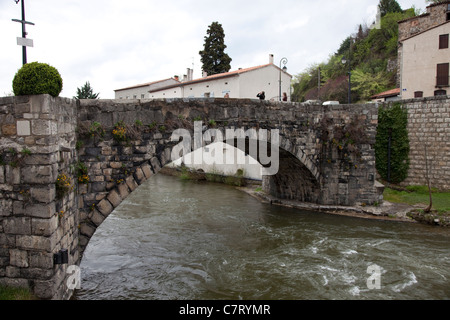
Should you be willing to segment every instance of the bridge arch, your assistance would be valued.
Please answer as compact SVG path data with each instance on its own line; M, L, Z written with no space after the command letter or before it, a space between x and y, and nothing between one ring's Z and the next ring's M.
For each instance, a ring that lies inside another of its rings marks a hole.
M165 139L153 149L155 153L149 152L143 156L148 159L129 169L130 174L126 175L121 174L117 180L104 190L94 187L88 188L95 191L83 199L84 204L80 211L82 216L80 226L80 238L79 242L81 256L96 230L119 205L134 191L143 183L159 172L162 168L173 160L173 150L182 139ZM278 142L284 142L272 145L270 138L263 142L267 142L265 154L270 154L276 147L277 159L270 158L277 161L276 171L269 175L263 176L263 190L274 197L285 199L293 199L305 202L319 203L321 195L320 173L315 164L308 158L303 150L294 148L292 143L285 138ZM260 148L266 144L247 136L238 137L231 141L225 139L226 134L221 141L250 154L251 144L258 146L257 154L261 152ZM103 141L101 150L109 150L116 142L110 141L111 145ZM257 155L256 159L263 166L272 166L273 163L262 163ZM98 164L92 162L90 168L99 168ZM115 168L119 168L119 163L112 163ZM207 144L203 143L198 148L204 148ZM202 132L207 135L208 132L203 128ZM99 199L94 201L86 201L86 199ZM243 131L247 132L254 130L251 128ZM185 130L191 135L192 130ZM87 194L87 185L86 190L81 192ZM106 177L102 180L111 180ZM120 144L115 147L121 148ZM97 175L97 180L101 180Z

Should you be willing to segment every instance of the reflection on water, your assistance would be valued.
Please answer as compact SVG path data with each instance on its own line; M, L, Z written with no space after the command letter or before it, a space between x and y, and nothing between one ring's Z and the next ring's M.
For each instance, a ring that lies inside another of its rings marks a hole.
M127 198L98 229L88 246L81 264L82 288L76 295L78 299L321 299L450 299L450 232L446 229L421 225L367 220L301 211L263 204L244 193L225 185L184 181L164 175L156 175ZM367 279L372 275L366 272L370 265L381 266L380 289L368 289Z

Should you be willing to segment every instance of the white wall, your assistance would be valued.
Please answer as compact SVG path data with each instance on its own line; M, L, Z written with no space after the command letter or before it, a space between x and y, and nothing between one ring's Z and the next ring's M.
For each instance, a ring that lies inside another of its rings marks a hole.
M240 76L240 82L241 98L257 98L256 95L261 91L265 91L266 100L270 100L273 99L278 100L279 94L279 87L280 69L270 64L269 66L249 72L242 73ZM282 82L281 85L282 93L286 92L288 96L288 101L290 101L290 89L291 77L285 72L281 71L281 78Z
M136 99L142 99L142 95L144 95L144 99L149 99L150 97L149 90L159 88L178 83L174 78L169 79L144 85L140 85L132 87L121 89L115 91L115 99L129 99L134 99L134 96L136 96Z
M245 178L256 180L262 180L262 166L254 159L240 150L230 145L221 142L217 142L195 151L183 157L168 164L169 167L180 167L182 162L189 168L197 170L200 169L207 173L213 173L228 176L234 176L239 169L243 170ZM197 163L198 158L202 160L201 163ZM216 160L221 159L220 162Z
M265 91L266 100L274 99L278 99L279 93L279 83L280 69L273 64L268 66L227 77L194 83L188 83L178 87L150 93L150 98L200 98L205 97L205 93L209 93L210 97L221 98L228 92L230 98L240 98L257 99L257 94L261 91ZM286 91L290 102L290 88L291 76L282 71L282 93Z

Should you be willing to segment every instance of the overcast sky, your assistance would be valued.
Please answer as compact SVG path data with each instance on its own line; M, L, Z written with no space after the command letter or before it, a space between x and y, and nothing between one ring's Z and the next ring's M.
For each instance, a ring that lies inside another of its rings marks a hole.
M29 62L37 61L47 63L58 69L64 81L61 96L70 97L76 95L76 89L89 80L95 92L100 92L100 98L114 98L114 90L133 85L172 77L176 75L183 76L188 68L194 68L194 78L202 77L199 51L203 49L204 39L209 25L215 21L221 23L225 32L226 51L232 59L232 70L260 65L268 63L269 54L274 54L276 65L285 56L288 60L287 66L289 74L296 75L312 64L326 61L330 54L334 53L347 36L357 31L357 26L362 23L370 24L375 18L378 0L229 0L225 1L204 0L25 0L26 20L33 22L36 26L27 26L28 38L34 40L34 47L27 49ZM12 81L16 72L22 65L22 48L17 45L16 38L21 36L21 25L10 19L21 19L21 5L11 0L0 0L0 97L12 93ZM425 10L425 0L397 0L403 9L414 7Z

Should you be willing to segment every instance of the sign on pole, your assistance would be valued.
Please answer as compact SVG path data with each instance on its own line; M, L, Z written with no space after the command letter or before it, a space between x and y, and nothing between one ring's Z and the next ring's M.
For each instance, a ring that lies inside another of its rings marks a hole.
M34 46L33 41L32 39L17 37L17 45L21 46L32 47Z

